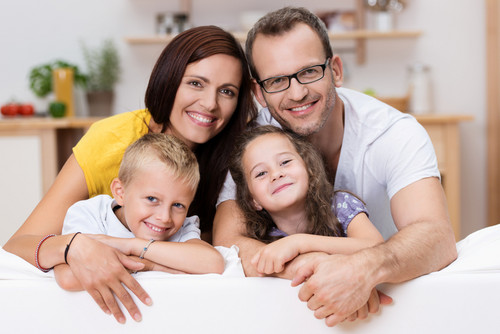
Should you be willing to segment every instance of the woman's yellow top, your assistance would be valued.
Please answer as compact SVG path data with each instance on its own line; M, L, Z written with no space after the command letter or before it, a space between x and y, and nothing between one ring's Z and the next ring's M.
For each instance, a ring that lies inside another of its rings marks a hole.
M151 114L145 109L128 112L109 117L94 123L73 149L73 153L77 161L84 173L90 198L100 194L106 194L111 195L110 185L113 179L117 177L120 165L125 151L128 146L145 134L149 132L148 126L151 119Z

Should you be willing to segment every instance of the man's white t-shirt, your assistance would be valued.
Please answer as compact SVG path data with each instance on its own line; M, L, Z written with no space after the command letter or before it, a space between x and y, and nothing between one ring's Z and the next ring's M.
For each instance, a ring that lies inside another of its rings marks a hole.
M114 237L125 238L134 238L133 233L126 228L116 216L113 210L117 205L116 201L108 195L99 195L89 199L77 202L68 209L63 225L62 234L66 234L79 232L91 234L103 234ZM167 240L175 242L184 242L191 239L200 239L199 218L195 216L186 217L186 218L181 228L172 236Z
M411 115L402 113L395 109L367 95L345 88L337 88L337 93L344 103L345 121L345 129L341 152L334 185L334 190L348 190L360 197L366 204L372 222L386 239L393 235L397 230L392 218L390 208L390 199L401 189L421 179L429 177L440 177L435 152L427 132ZM229 174L218 199L217 205L226 200L235 199L235 184ZM279 126L278 122L273 119L268 109L264 108L259 112L258 121L260 125L269 124Z

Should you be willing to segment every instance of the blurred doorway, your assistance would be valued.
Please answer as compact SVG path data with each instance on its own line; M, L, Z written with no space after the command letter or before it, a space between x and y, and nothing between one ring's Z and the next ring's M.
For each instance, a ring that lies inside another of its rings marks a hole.
M488 161L487 165L488 169L488 224L492 225L500 223L500 1L496 0L486 0L486 31L487 63L487 115Z

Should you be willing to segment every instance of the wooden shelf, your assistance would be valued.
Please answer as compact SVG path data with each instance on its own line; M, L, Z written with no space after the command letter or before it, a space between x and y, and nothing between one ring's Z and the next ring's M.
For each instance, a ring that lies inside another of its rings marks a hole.
M388 39L411 38L418 38L423 32L418 30L399 31L401 30L387 31L357 30L341 32L329 32L330 39L333 41L338 40L352 40L356 42L355 50L357 55L357 63L362 65L365 61L365 41L371 39ZM175 36L173 35L153 35L149 36L124 37L127 43L134 45L156 45L154 44L164 45L168 44ZM233 34L238 41L244 43L246 39L246 32L233 32Z
M438 124L447 123L458 123L466 121L474 121L474 115L464 114L435 114L425 114L417 115L411 114L416 118L418 122L425 126L426 125Z
M31 117L4 117L0 118L0 134L4 131L22 131L28 129L33 130L56 129L87 128L96 121L102 119L102 117L64 117L58 118L33 116Z
M345 40L368 39L384 39L407 38L414 38L419 37L422 33L422 31L415 30L407 31L398 31L400 30L381 32L383 31L359 30L352 30L354 31L338 32L330 32L329 35L332 40ZM151 35L149 36L133 36L125 37L126 42L130 44L165 44L170 42L175 36L173 35ZM246 40L246 32L233 32L233 34L238 41L243 42Z

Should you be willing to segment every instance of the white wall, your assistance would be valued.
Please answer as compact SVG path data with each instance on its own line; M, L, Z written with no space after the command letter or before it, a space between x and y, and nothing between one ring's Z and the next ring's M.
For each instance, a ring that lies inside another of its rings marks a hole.
M484 2L471 0L458 1L450 0L408 0L407 8L398 16L397 27L423 30L423 36L417 39L377 40L367 42L367 62L362 66L357 65L352 54L343 54L348 76L344 86L357 89L374 88L381 95L391 96L404 94L407 86L406 67L417 60L431 66L436 110L440 113L474 114L475 121L461 125L462 165L462 212L463 236L486 225L485 120L485 73ZM125 36L147 35L154 32L154 19L157 12L179 9L177 1L143 0L88 0L84 1L58 0L18 0L0 2L0 103L4 103L13 98L23 101L32 101L41 110L46 108L47 101L36 99L28 88L27 76L31 67L56 59L63 59L77 64L85 70L80 45L80 40L93 47L109 36L117 43L122 58L123 76L117 88L114 114L143 107L143 97L151 69L162 48L157 45L129 45L124 40ZM313 10L336 9L331 6L352 7L356 0L331 1L327 0L309 1L304 0L282 1L255 0L246 4L238 1L220 0L193 0L193 21L195 25L216 24L228 29L239 29L239 14L243 10L270 10L286 5L303 5ZM0 192L8 192L15 184L0 184Z
M19 136L15 137L0 137L0 179L0 245L2 245L7 241L9 236L13 234L21 223L27 218L32 209L36 206L42 195L41 172L40 140L35 136ZM19 154L19 152L28 152L28 154Z

